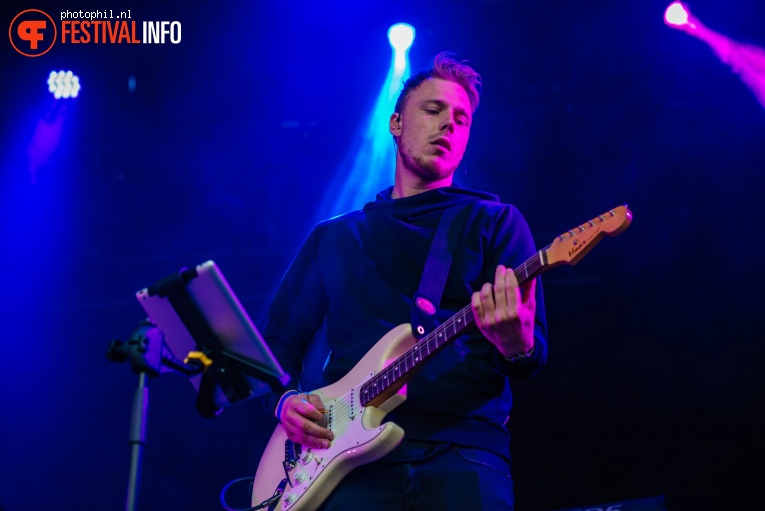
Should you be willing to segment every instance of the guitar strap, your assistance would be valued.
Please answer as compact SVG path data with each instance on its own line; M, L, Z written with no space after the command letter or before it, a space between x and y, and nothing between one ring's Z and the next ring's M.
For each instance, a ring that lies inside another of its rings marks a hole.
M454 252L470 205L464 205L454 206L444 209L437 229L429 251L419 288L413 297L411 315L412 333L419 339L425 336L433 328Z

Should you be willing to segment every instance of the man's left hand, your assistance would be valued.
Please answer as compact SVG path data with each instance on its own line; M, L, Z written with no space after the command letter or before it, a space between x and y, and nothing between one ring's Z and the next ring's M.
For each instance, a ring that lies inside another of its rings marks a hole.
M497 347L502 355L507 358L529 352L534 345L534 327L536 303L535 296L536 279L532 279L525 286L520 287L513 271L499 264L496 270L494 284L485 283L480 290L472 295L472 307L477 327L488 340Z

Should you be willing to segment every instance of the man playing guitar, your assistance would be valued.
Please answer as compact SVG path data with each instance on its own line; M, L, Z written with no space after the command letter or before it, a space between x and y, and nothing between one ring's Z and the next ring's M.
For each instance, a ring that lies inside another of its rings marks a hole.
M329 411L342 409L350 423L377 406L405 433L394 440L387 454L360 461L334 479L331 490L307 504L294 495L273 509L291 509L351 510L450 509L513 510L513 501L508 430L505 425L512 403L509 378L531 376L544 365L547 355L547 334L541 285L537 276L520 287L514 269L537 253L528 225L515 206L500 203L496 196L455 186L452 180L468 144L474 114L479 101L480 77L472 68L444 53L437 55L433 68L407 80L388 123L397 148L394 184L362 209L319 223L309 235L283 279L271 303L262 333L281 365L297 383L308 346L325 321L330 354L322 375L329 385L348 374L390 329L411 322L412 307L443 212L454 208L460 219L449 226L449 233L456 242L440 302L423 306L437 310L434 325L442 325L468 304L476 327L466 328L449 346L435 345L440 350L405 383L406 399L391 406L379 405L394 394L373 400L357 395L370 389L351 385L345 402L331 402L326 393L294 390L268 400L290 444L303 446L293 463L258 470L284 473L288 467L324 466L343 429ZM285 488L296 487L306 478L294 472ZM274 456L283 456L285 439L279 436ZM343 447L334 457L352 456L353 449ZM272 496L270 488L267 495L252 496L255 504ZM391 366L391 379L401 369Z

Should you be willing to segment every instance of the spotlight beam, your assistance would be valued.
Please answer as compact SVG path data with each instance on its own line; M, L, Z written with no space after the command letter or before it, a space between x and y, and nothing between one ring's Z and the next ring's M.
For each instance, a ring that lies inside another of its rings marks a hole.
M387 76L378 94L373 108L364 127L359 130L356 141L352 144L345 161L333 181L319 211L319 220L359 209L366 203L374 199L375 193L392 184L395 170L395 152L391 134L388 129L389 117L393 112L398 94L410 73L408 54L414 39L415 31L411 25L400 23L389 27L388 37L393 53Z

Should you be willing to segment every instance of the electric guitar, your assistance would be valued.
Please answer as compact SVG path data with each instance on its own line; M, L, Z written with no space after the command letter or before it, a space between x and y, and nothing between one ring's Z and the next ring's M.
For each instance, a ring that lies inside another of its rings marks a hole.
M403 438L404 430L393 422L382 423L384 417L406 399L406 384L416 371L474 323L472 308L468 305L420 340L411 333L411 324L402 324L390 331L373 346L350 372L337 382L312 392L321 398L326 411L319 424L333 432L334 439L328 449L307 448L288 439L282 426L278 425L267 445L256 472L252 494L252 507L272 511L315 511L346 475L356 467L379 459L395 448ZM513 271L520 286L551 268L565 264L576 265L605 235L614 236L624 231L631 223L632 213L626 206L619 206L556 237L550 245L538 252Z

